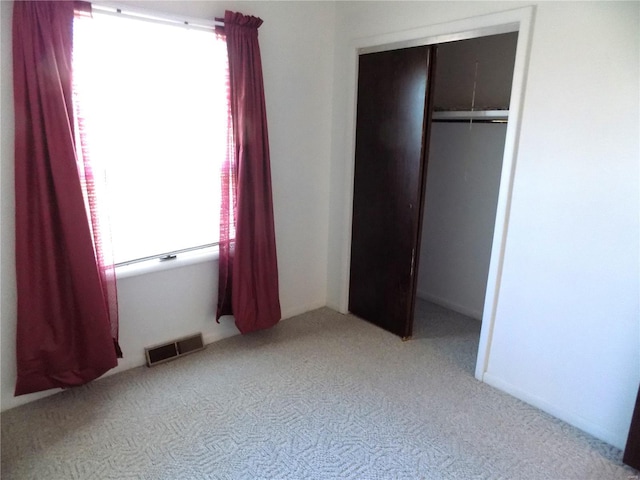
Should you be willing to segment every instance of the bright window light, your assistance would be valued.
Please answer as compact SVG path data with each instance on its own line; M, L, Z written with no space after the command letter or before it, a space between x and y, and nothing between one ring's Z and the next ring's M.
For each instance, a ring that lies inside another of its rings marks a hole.
M74 46L73 65L75 92L86 120L87 141L92 163L105 168L108 206L115 262L119 263L219 242L220 164L225 155L227 127L227 55L225 41L212 32L93 12L93 18L77 18L74 24Z

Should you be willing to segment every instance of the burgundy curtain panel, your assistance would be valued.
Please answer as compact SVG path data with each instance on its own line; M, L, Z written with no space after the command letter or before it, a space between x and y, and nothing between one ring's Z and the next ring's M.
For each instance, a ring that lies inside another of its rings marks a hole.
M267 121L260 51L258 41L258 29L262 23L261 19L226 10L224 31L226 38L229 61L230 91L230 104L234 142L233 159L227 163L228 171L222 175L222 187L228 189L222 193L219 284L218 315L233 313L238 330L243 334L273 326L281 319L273 210ZM230 218L235 218L235 239L229 237L234 227L223 223ZM229 179L235 179L235 187Z
M74 9L74 2L21 2L14 3L13 32L13 61L15 117L16 272L17 276L17 378L15 394L19 395L59 387L64 388L83 384L96 378L117 365L117 340L112 333L112 322L118 322L110 313L110 301L101 268L96 259L96 251L82 190L74 134L71 63Z

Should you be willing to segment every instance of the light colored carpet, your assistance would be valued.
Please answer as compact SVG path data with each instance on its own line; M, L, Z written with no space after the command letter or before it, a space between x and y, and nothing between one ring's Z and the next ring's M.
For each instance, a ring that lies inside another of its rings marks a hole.
M2 479L402 479L628 479L639 473L621 464L621 451L472 378L479 332L479 322L420 300L417 309L419 319L414 340L405 342L359 319L322 309L284 321L269 331L230 338L209 346L205 351L151 369L141 367L2 413Z

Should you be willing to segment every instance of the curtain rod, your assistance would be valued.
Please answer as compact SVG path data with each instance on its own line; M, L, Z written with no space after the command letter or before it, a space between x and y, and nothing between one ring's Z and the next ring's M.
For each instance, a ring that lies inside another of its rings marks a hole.
M213 22L209 20L196 18L183 18L173 17L169 14L114 4L105 3L103 4L92 4L92 10L104 14L116 16L121 16L157 23L167 24L202 30L210 31L220 26L224 26L223 19L216 17Z

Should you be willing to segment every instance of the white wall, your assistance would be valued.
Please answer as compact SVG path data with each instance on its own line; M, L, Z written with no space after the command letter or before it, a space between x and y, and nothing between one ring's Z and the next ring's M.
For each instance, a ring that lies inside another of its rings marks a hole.
M640 377L639 286L639 160L639 4L635 2L540 2L536 7L506 241L506 247L493 335L485 380L619 447L624 446ZM396 38L391 34L429 25L441 31L445 23L517 8L518 3L504 2L338 2L337 9L329 239L328 304L344 309L347 284L350 185L353 173L350 131L354 116L355 66L354 46L363 43L363 38Z
M625 443L640 375L638 250L639 244L638 206L639 188L639 3L606 3L540 4L536 17L527 92L500 299L488 370L488 380L543 407L621 448Z
M431 129L431 134L424 216L417 289L418 296L480 320L482 316L489 265L506 131L506 124L493 124L441 123L433 122Z
M330 134L332 86L334 4L323 2L190 2L139 1L118 3L169 13L207 19L224 15L225 8L261 17L264 22L259 31L269 126L276 237L279 267L280 296L283 319L326 304L326 261L327 255ZM120 338L125 357L111 373L144 363L143 348L154 343L200 331L211 341L236 333L235 326L226 318L219 326L214 320L217 288L216 261L207 262L119 280ZM15 270L13 248L14 223L13 188L13 108L11 70L11 2L1 1L2 26L0 91L2 103L1 158L1 234L2 248L1 293L2 297L1 324L1 406L3 410L43 396L39 394L13 397L15 378Z

